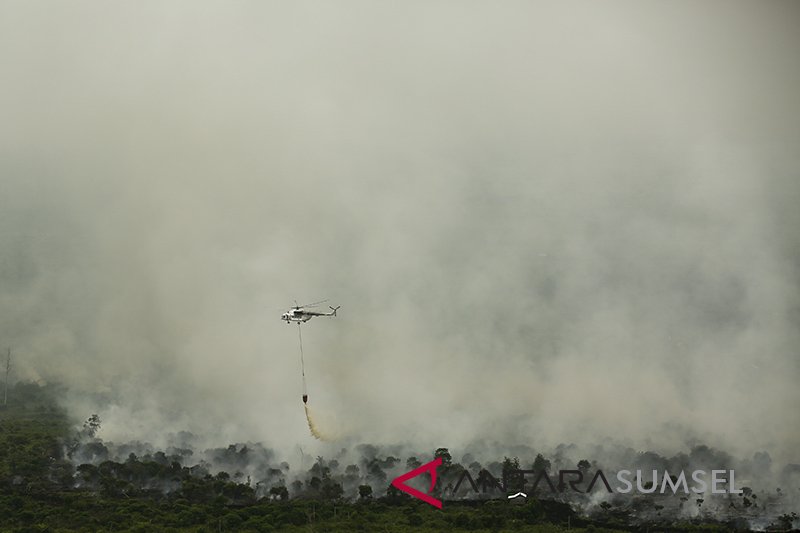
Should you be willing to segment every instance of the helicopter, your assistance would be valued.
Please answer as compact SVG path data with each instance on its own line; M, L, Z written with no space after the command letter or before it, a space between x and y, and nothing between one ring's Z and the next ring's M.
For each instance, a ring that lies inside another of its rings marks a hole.
M314 307L328 300L324 300L304 305L300 305L295 301L296 305L286 312L282 314L281 319L288 324L292 322L301 323L306 322L317 316L335 316L340 306L328 306L332 311L327 313L323 312L307 311L306 308Z

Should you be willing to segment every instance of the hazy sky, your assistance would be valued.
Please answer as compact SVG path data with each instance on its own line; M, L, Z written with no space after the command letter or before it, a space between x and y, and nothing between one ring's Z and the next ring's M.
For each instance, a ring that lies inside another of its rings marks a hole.
M256 439L278 448L346 446L354 442L407 442L419 446L462 446L474 439L540 445L613 439L670 453L695 438L738 454L762 450L797 463L800 444L800 209L800 6L792 2L159 2L3 2L0 7L0 344L14 347L15 378L64 381L75 393L66 401L78 419L99 412L105 439L151 439L185 428L216 441ZM334 444L312 443L302 411L297 329L278 320L287 306L325 298L342 307L338 318L310 321L303 329L310 402L321 428L341 439Z

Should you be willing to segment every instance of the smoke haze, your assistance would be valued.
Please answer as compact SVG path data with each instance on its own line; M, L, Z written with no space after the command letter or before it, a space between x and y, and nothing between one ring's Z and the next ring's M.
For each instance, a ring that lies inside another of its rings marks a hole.
M217 443L255 441L289 452L299 445L321 452L359 442L459 447L484 438L502 445L610 442L672 454L697 440L746 458L763 449L782 462L800 462L799 388L800 122L799 5L792 3L505 2L196 3L3 2L0 16L0 344L14 347L14 378L65 382L71 392L65 402L76 419L100 413L103 439L166 442L166 435L185 429ZM313 440L303 416L297 330L278 319L291 304L324 299L342 307L336 318L317 318L302 327L309 398L320 431L342 436L333 445Z

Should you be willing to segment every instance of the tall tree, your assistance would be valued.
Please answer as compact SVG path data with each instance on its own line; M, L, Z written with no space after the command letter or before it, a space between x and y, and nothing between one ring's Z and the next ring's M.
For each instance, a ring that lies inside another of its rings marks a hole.
M9 346L7 356L5 377L4 394L4 406L7 406L8 396L8 383L11 365L11 350Z

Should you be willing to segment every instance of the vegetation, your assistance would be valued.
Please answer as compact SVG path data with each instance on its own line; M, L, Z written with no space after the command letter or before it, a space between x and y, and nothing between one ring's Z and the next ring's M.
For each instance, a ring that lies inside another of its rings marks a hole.
M144 532L173 531L208 532L231 531L262 532L406 532L471 531L475 532L586 531L632 530L623 516L606 507L602 520L579 517L567 503L532 499L516 505L501 499L447 501L441 511L391 488L385 471L401 461L391 456L381 459L367 452L363 464L339 468L335 461L325 462L321 458L310 468L306 482L295 481L287 487L281 468L268 470L271 486L245 478L234 467L248 461L249 448L233 446L218 451L219 456L233 471L220 471L212 475L206 465L184 465L179 454L154 453L138 457L132 452L124 462L108 461L106 448L95 437L102 420L92 415L78 432L52 399L59 393L58 387L17 384L9 396L9 406L0 410L0 532L86 532L119 531ZM440 480L463 472L463 467L453 462L448 449L440 448L434 454L444 460ZM503 470L519 468L518 458L506 458L500 466ZM76 465L75 457L92 456L92 461ZM420 461L413 457L404 462L407 467L419 466ZM373 491L376 484L390 490ZM706 524L700 528L713 530L716 526ZM437 491L441 496L441 483L437 483Z

